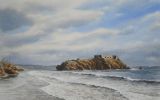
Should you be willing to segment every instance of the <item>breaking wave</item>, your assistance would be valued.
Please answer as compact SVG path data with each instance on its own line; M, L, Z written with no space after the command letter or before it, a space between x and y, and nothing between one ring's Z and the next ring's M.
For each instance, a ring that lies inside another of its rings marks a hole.
M109 76L96 74L87 73L89 74L85 73L79 73L77 74L86 75L92 77L106 78L109 79L120 80L134 82L141 82L153 84L160 84L160 81L158 80L151 80L139 79L135 79L128 77L123 76L119 76L107 75Z
M82 75L86 75L91 77L104 78L108 79L119 80L133 82L138 82L152 84L160 84L160 80L156 79L157 80L153 79L139 79L135 78L127 77L127 75L122 76L120 75L106 75L102 73L98 73L94 72L96 73L90 72L92 73L86 72L71 72L74 73Z
M100 71L33 71L29 73L35 76L39 79L51 84L47 86L42 88L42 90L49 94L60 98L64 98L67 100L84 100L85 98L89 99L93 98L97 98L94 100L106 100L106 97L110 100L111 100L115 97L122 98L117 100L127 100L125 99L134 100L147 100L156 99L160 97L160 95L157 89L160 85L159 82L150 81L146 80L140 80L132 79L125 77L119 77L111 75L106 75L106 72ZM68 94L74 94L71 98ZM76 98L78 95L79 99ZM97 95L92 95L94 94L99 94ZM100 98L104 96L105 98ZM152 84L147 84L150 83Z

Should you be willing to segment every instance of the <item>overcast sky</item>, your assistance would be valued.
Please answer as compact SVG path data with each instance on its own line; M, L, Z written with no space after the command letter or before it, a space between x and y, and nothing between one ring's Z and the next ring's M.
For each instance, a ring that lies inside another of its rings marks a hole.
M59 64L63 61L68 59L81 58L91 58L95 54L111 55L113 54L117 55L121 58L129 65L160 65L160 0L0 0L0 58L5 58L9 59L15 63L24 64L35 64L50 65Z

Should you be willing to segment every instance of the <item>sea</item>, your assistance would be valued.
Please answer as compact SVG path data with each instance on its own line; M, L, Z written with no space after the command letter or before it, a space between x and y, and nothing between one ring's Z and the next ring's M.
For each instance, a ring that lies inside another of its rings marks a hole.
M21 73L18 77L5 79L0 79L0 100L160 100L160 66L151 66L131 67L131 69L111 70L94 70L72 71L57 71L56 72L55 67L40 66L38 69L38 66L24 66L27 70Z

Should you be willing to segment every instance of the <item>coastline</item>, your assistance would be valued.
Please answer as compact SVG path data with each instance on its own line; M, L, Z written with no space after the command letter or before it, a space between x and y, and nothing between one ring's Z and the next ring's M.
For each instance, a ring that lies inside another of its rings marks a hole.
M134 82L118 79L102 77L103 76L90 75L91 73L94 74L98 74L98 72L96 71L58 71L36 70L27 70L22 73L17 77L8 79L0 80L0 97L4 100L94 100L126 100L158 100L160 97L158 87L160 87L160 84L155 84L143 82ZM102 73L109 73L107 72L99 72Z
M50 84L46 86L41 88L42 90L51 95L61 97L66 99L67 100L75 100L74 97L80 96L79 97L77 100L84 100L84 97L97 98L95 97L99 96L100 99L94 99L97 100L103 100L103 98L100 98L106 96L104 100L109 100L114 98L116 100L158 100L160 97L160 95L158 87L160 87L160 84L153 84L144 82L136 83L138 82L133 82L122 80L117 80L109 78L97 77L91 77L87 75L81 75L73 73L72 72L74 71L61 71L63 72L55 71L31 71L30 74L35 76L41 80L45 81L46 82ZM103 92L101 91L105 89L106 89L104 93L104 90ZM100 96L97 94L103 94ZM99 87L100 89L100 91L98 91ZM80 72L75 72L78 73L82 73ZM86 91L88 92L85 93L85 90ZM86 100L90 100L89 98ZM97 91L92 91L95 90Z
M0 98L3 100L65 100L57 97L55 97L50 95L40 89L41 87L45 86L49 85L48 84L44 82L39 80L33 76L29 75L28 72L30 71L25 71L18 76L19 77L4 79L0 80Z

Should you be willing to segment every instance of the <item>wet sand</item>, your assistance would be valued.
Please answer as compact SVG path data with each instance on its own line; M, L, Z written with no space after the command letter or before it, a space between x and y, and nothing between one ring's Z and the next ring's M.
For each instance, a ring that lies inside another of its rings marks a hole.
M42 91L40 88L44 86L48 85L48 84L35 78L33 77L35 76L30 76L25 72L23 73L17 77L15 78L4 79L0 79L0 100L65 100L57 97L55 97L50 95Z
M154 84L150 83L133 82L122 80L109 78L97 77L79 72L72 72L66 71L68 72L62 71L63 72L55 71L49 71L39 70L37 71L26 71L21 73L18 77L6 79L0 79L0 100L159 100L160 96L159 91L159 87L160 85L158 83Z
M58 80L54 79L50 79L50 77L45 77L45 74L41 76L41 75L37 74L40 72L36 70L36 74L31 74L32 72L35 73L34 71L28 71L20 74L18 77L0 80L0 100L113 100L111 99L118 100L127 100L127 98L126 98L119 93L113 90L112 89L99 87L82 84L78 84L62 82Z

